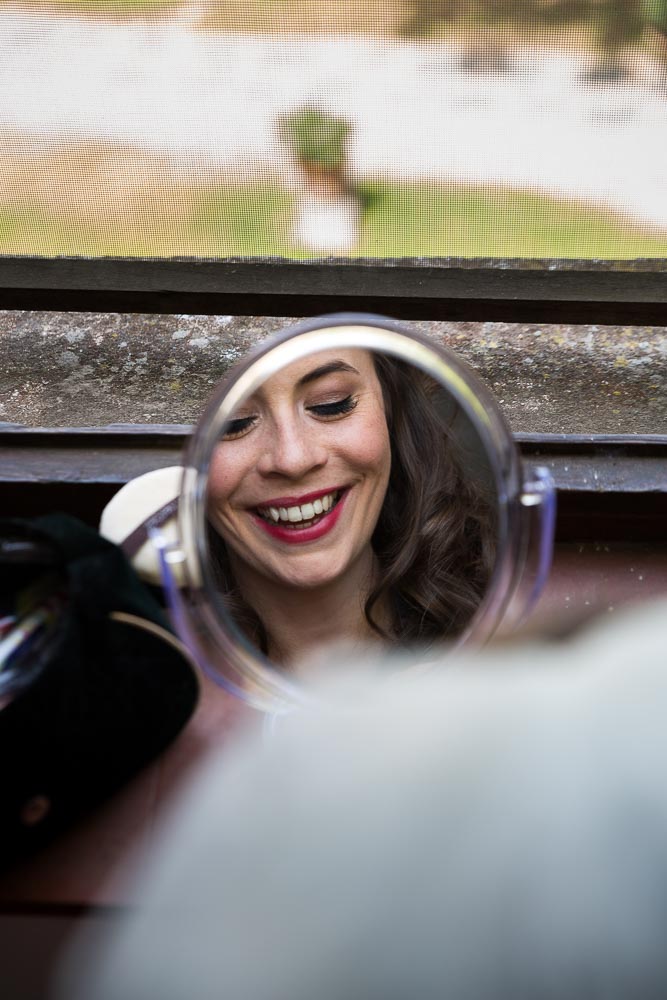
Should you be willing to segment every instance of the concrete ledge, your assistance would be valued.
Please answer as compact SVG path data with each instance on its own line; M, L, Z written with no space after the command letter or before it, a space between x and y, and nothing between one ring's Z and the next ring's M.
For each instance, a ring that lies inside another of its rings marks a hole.
M0 311L0 422L36 427L99 427L111 424L188 424L196 422L216 382L258 341L295 320L288 318L266 317ZM667 434L667 329L660 327L632 327L412 321L407 324L458 352L491 387L504 409L513 432L529 434Z

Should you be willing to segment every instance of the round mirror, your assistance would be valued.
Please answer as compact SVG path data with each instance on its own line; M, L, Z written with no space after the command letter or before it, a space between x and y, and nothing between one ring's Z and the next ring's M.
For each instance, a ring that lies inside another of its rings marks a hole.
M162 544L163 573L179 630L204 668L226 687L262 708L281 710L308 697L303 673L322 649L341 642L353 653L356 648L432 650L446 644L481 643L491 635L516 598L519 581L528 577L534 593L547 568L553 530L553 488L544 473L524 475L516 446L492 395L460 358L392 321L377 317L341 315L301 324L268 341L238 367L214 395L189 446L179 506L179 546ZM174 566L180 561L182 579L177 581Z

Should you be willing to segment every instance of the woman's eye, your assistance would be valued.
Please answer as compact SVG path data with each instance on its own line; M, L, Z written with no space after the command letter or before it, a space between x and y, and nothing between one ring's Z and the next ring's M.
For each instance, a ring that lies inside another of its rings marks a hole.
M240 437L253 427L257 419L255 416L247 416L249 417L236 418L229 421L226 426L223 435L223 440L231 440Z
M351 395L349 395L343 399L332 402L313 405L308 408L311 413L320 418L334 418L349 413L356 407L358 400Z

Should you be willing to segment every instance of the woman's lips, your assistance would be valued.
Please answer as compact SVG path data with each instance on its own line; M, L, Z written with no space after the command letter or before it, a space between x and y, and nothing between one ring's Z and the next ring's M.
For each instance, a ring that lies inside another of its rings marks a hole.
M324 492L320 491L298 497L299 503L292 503L290 507L282 506L297 498L280 498L279 507L274 507L275 500L260 509L264 512L278 511L280 520L275 520L275 514L261 516L255 511L250 512L254 522L273 538L291 544L298 544L316 540L324 536L334 528L339 518L349 491L348 486L341 489ZM330 508L325 510L328 499L337 497ZM313 510L312 516L303 518L304 508L307 515ZM304 520L313 523L304 525ZM293 512L298 509L299 517ZM293 516L284 517L291 512ZM318 507L323 507L320 514Z

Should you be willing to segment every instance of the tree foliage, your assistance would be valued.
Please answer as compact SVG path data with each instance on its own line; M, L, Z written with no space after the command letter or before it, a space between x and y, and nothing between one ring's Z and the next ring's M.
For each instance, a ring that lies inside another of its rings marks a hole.
M352 132L352 124L346 118L332 115L317 108L306 106L281 116L278 120L278 130L281 137L290 149L293 155L302 165L318 167L333 172L341 172L345 166L348 140Z
M643 15L650 25L656 28L667 35L667 0L644 0L643 5Z
M661 9L663 19L667 22L667 0L473 0L466 2L459 0L413 0L411 17L405 26L406 33L417 35L428 34L439 25L459 25L485 27L517 25L523 28L536 27L559 27L577 24L589 24L594 37L602 48L614 49L630 43L638 37L649 18L646 7Z

